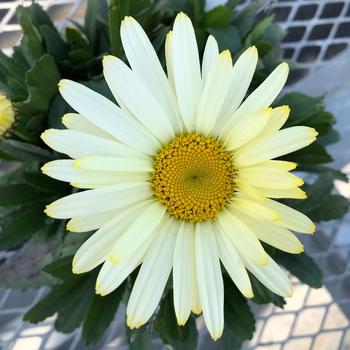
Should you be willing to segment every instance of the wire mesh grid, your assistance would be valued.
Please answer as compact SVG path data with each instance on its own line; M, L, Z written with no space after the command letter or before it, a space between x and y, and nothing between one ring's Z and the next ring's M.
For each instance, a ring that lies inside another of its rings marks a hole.
M325 276L325 287L318 290L313 290L294 279L295 295L288 302L283 311L270 305L260 307L252 305L257 318L256 332L253 339L244 345L245 350L350 350L350 264L349 260L350 242L350 214L341 220L320 225L317 239L308 236L304 241L306 248L321 266ZM346 69L350 57L347 50L350 40L350 0L290 0L272 1L273 10L278 20L288 33L282 45L285 49L285 57L294 59L301 64L300 77L308 73L318 84L323 82L315 79L319 74L319 67L327 67L329 62L340 65L339 69ZM0 349L23 350L39 350L121 349L127 349L127 343L124 335L123 308L118 314L102 341L94 347L86 347L80 338L80 330L70 335L59 334L53 329L54 316L37 326L20 321L23 314L45 294L45 289L28 291L24 293L16 290L0 290ZM15 8L18 4L29 5L32 1L0 1L0 47L8 53L21 36L20 29L15 19ZM63 28L71 18L78 20L82 18L86 4L85 0L39 0L38 2L46 9L59 28ZM204 331L200 334L199 349L218 349L218 345L212 342ZM343 117L339 127L344 139L349 140L350 129ZM337 158L347 157L345 148L339 145L333 151ZM350 186L338 185L343 194L350 197ZM151 349L161 348L160 342L155 340ZM203 320L198 319L198 329L203 329ZM220 1L208 0L209 6ZM350 166L345 170L350 175ZM249 1L242 1L243 5Z

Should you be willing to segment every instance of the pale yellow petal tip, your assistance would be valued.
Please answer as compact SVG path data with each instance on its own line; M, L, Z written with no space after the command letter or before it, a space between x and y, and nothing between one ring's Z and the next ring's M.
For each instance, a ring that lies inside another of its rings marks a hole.
M105 55L102 60L103 67L105 63L107 63L114 59L114 56L110 55Z
M136 329L140 328L143 324L142 322L135 322L135 321L130 318L132 317L127 317L127 321L126 319L127 326L131 329Z
M84 272L85 271L80 270L77 266L76 262L74 261L74 257L73 259L72 266L72 270L73 274L80 274Z
M66 230L70 232L74 232L75 231L74 226L75 225L72 225L71 221L68 221L67 225L66 223Z
M43 165L40 169L43 174L48 175L48 168L49 168L48 164L44 164L46 165Z
M68 80L66 79L62 79L58 82L58 86L60 89L64 87L64 86Z
M183 12L179 12L176 17L175 20L175 22L180 21L190 21L189 17Z
M244 296L249 299L253 298L254 296L254 294L252 288L249 289L249 290L245 292Z
M197 307L192 308L192 310L191 310L194 314L199 315L202 313L202 308L199 306L195 306Z
M258 56L258 51L256 47L257 46L253 46L249 47L248 49L246 49L245 53L247 53L254 56Z
M177 322L177 324L180 326L184 326L186 323L188 318L184 319L180 319L177 317L176 316Z
M285 70L288 72L289 70L289 66L287 62L283 62L277 67L281 67L279 68Z
M45 131L41 133L40 137L46 144L47 138L49 133L52 132L53 129L49 129L45 130Z
M210 331L209 332L213 340L216 341L220 338L221 338L221 337L223 333L223 329L219 330L219 331L215 333Z
M231 59L231 52L229 50L226 50L222 51L219 55L220 57L224 58L228 59L227 58Z

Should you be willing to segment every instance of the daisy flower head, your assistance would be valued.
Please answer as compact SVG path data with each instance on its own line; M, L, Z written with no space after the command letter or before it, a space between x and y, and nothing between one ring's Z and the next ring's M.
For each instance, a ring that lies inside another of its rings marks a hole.
M8 133L12 126L15 121L15 112L11 102L10 101L4 94L0 93L0 139Z
M102 265L96 283L96 293L106 295L116 289L134 269L141 265L127 305L127 325L134 329L146 323L155 311L172 272L174 304L178 325L185 324L191 313L202 313L207 327L213 339L219 339L223 330L224 291L220 261L243 295L251 299L253 293L247 270L275 293L284 296L292 295L292 286L287 276L265 251L261 241L287 252L296 254L303 252L303 246L292 232L313 233L316 227L305 215L275 200L279 198L306 198L300 187L304 182L290 172L297 164L273 159L307 146L315 140L317 134L314 129L302 126L281 129L289 114L289 106L269 107L286 83L288 72L287 63L280 64L255 91L245 98L257 64L258 55L255 47L248 48L233 65L229 51L219 52L216 40L209 35L201 64L192 22L185 14L180 13L166 39L165 50L167 75L163 69L150 41L140 25L132 17L126 17L121 26L121 39L130 67L116 57L106 56L103 60L104 77L118 105L81 84L63 79L58 86L62 96L77 112L64 115L63 120L66 130L47 130L41 136L48 146L72 158L48 162L42 169L45 174L84 190L60 199L49 205L45 211L51 217L70 220L67 226L70 231L80 232L98 230L78 249L73 261L73 273L83 273Z

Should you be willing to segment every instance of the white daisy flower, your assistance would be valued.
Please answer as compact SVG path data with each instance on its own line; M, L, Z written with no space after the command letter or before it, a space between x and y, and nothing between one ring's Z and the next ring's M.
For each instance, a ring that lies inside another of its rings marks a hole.
M259 87L244 99L256 67L258 56L255 46L247 49L233 66L229 50L219 53L217 42L212 36L208 38L201 67L193 26L189 18L181 12L176 18L172 32L167 35L165 48L167 76L163 70L156 53L141 26L132 17L126 17L121 26L121 40L131 68L116 57L108 56L103 59L103 76L119 105L78 83L64 79L59 83L61 95L78 113L67 114L62 118L67 130L46 130L41 137L50 147L73 158L48 162L42 172L56 179L69 182L75 187L87 190L59 199L47 207L46 213L53 218L70 219L67 229L77 232L97 230L80 248L74 257L73 273L84 273L102 264L96 283L96 294L105 295L116 289L136 267L141 266L127 306L127 325L134 329L146 323L155 311L172 271L175 311L179 325L185 324L192 312L203 315L207 327L213 339L218 339L222 334L224 322L223 312L224 296L221 262L243 295L251 299L253 293L247 270L275 293L285 297L292 295L292 286L286 275L265 251L260 240L284 251L296 254L303 251L303 246L292 232L313 233L316 227L305 215L270 198L305 198L305 194L299 187L304 181L289 172L297 164L273 159L307 146L315 140L317 134L314 129L300 125L280 130L288 117L289 107L269 108L287 80L288 64L280 64Z

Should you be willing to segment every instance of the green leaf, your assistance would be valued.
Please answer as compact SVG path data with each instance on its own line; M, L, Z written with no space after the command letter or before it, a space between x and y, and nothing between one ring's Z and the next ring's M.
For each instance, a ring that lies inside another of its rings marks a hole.
M24 320L33 323L37 323L42 321L58 312L58 315L55 324L57 330L64 333L68 333L79 327L86 315L94 293L95 274L86 274L82 275L76 276L56 286L41 300L24 315Z
M34 145L20 141L7 139L0 140L0 151L7 155L12 156L12 158L16 160L29 161L35 161L44 162L55 159L52 153L44 149Z
M310 117L323 111L324 107L323 97L313 97L300 93L293 92L286 94L280 99L276 102L275 106L285 105L289 105L291 110L290 115L287 121L285 126L288 127L296 125L302 125L304 121Z
M12 185L0 186L0 206L20 206L33 203L44 202L48 201L53 195L49 193L37 190L30 186L26 184L14 184Z
M215 27L228 26L230 22L232 11L231 9L223 5L219 5L210 10L204 14L201 25L206 28L211 27Z
M39 28L44 40L48 53L53 56L56 60L61 61L67 58L68 52L68 47L60 35L57 31L57 30L47 25L41 25Z
M255 297L251 300L255 303L260 304L265 304L272 303L281 308L283 308L284 304L286 303L283 297L280 296L274 293L266 287L251 274L249 274L249 275L252 285L254 296Z
M41 6L36 3L32 3L28 8L26 8L31 21L36 27L40 27L41 25L45 25L47 26L55 29L54 25L47 12L43 10Z
M52 56L48 54L45 54L33 64L33 68L26 73L26 83L28 87L28 98L24 101L16 105L16 106L20 113L26 115L26 114L45 113L49 110L50 104L54 96L58 93L58 89L57 85L60 79L60 75L55 61Z
M328 173L332 175L334 179L337 179L345 182L349 181L347 175L343 173L339 170L328 167L321 165L305 164L301 164L298 168L298 170L314 173Z
M254 333L255 329L255 320L253 315L246 300L238 290L230 278L224 278L224 315L225 327L231 331L237 336L244 340L247 339L251 339ZM239 319L239 322L236 321Z
M23 52L27 61L31 66L37 60L44 54L44 49L42 39L37 29L33 24L30 19L28 10L22 6L18 6L16 10L17 17L20 24L24 33L21 43L22 48L23 46Z
M83 326L83 330L82 334L87 344L93 344L97 342L103 335L110 324L113 320L116 314L124 293L125 285L123 284L114 291L106 296L100 296L95 294L92 301L85 319Z
M160 337L164 344L170 345L175 349L180 349L187 350L196 349L197 339L197 331L194 318L190 318L184 326L178 326L174 309L174 305L172 291L169 291L163 300L161 304L159 312L156 319L154 323L154 328L158 333Z
M66 297L64 306L58 313L57 318L55 323L55 327L59 332L66 333L70 333L81 325L85 318L89 309L91 303L94 296L95 289L94 288L95 278L94 273L93 275L84 279L82 278L77 278L73 279L79 281L78 285L74 285L74 290L71 290L71 294L70 297ZM69 284L69 280L63 283L65 284Z
M129 350L152 350L151 337L151 333L146 330L140 331L142 332L133 331L131 337L130 334L128 338L129 340ZM131 333L130 330L129 333Z
M325 198L320 206L307 214L312 220L317 222L321 221L325 221L338 219L344 216L349 210L349 205L350 203L348 199L340 195L332 195Z
M230 50L232 54L234 54L238 52L242 47L240 35L235 27L231 25L229 25L224 27L208 28L208 32L214 36L218 43L219 49L221 51L226 49Z
M262 19L262 20L257 23L249 35L251 42L254 43L263 36L263 35L266 31L272 24L274 19L274 15L272 15Z
M219 348L222 350L240 350L243 342L242 338L239 337L234 334L231 330L226 327L225 326L223 334L219 341L221 347ZM240 318L236 319L236 322L239 323L239 319Z
M87 5L87 9L85 15L84 30L85 32L89 42L92 49L92 51L94 51L98 45L98 40L97 42L99 31L99 23L98 19L101 11L103 2L102 1L88 0Z
M275 261L283 266L301 281L305 283L314 288L318 288L322 287L322 272L312 258L305 253L299 254L289 254L278 251L274 256Z
M127 15L130 10L130 0L123 1L119 0L111 0L109 3L108 13L109 27L109 38L111 45L111 53L116 56L120 56L122 51L122 47L120 35L120 26L121 22L125 15Z
M35 189L40 190L38 191L54 194L59 194L61 197L65 193L69 192L71 190L70 186L66 183L53 179L48 176L43 174L40 172L31 172L23 172L22 175L24 182Z
M72 272L72 265L73 255L69 255L64 257L57 259L51 263L45 266L44 271L51 275L64 281L70 279L74 278L74 276Z
M328 112L323 111L319 113L314 115L307 119L303 122L303 125L315 128L318 132L320 136L326 135L327 134L331 131L332 127L332 126L335 122L335 118L332 114Z
M3 250L11 248L17 245L30 237L35 233L41 229L45 224L46 216L43 211L43 206L30 206L32 207L23 208L8 215L6 217L1 223L0 240L0 250Z
M306 190L308 195L306 199L302 201L298 201L294 206L298 210L306 214L307 214L314 209L319 207L324 199L329 196L333 188L333 181L334 179L331 173L325 173L320 175L316 181L310 186L307 186Z
M282 157L282 159L292 161L297 163L301 165L307 164L307 165L311 164L328 163L334 160L328 153L325 147L316 141L310 145L304 148L292 153Z
M254 1L243 9L243 10L238 12L238 14L235 19L234 22L240 34L240 36L245 37L253 28L256 21L256 16L259 11L260 11L263 4L266 3L266 0L257 0L255 1Z
M73 110L66 102L62 97L61 95L57 95L51 104L48 116L48 127L51 128L59 129L63 129L65 128L62 122L62 118L66 113L73 112Z

